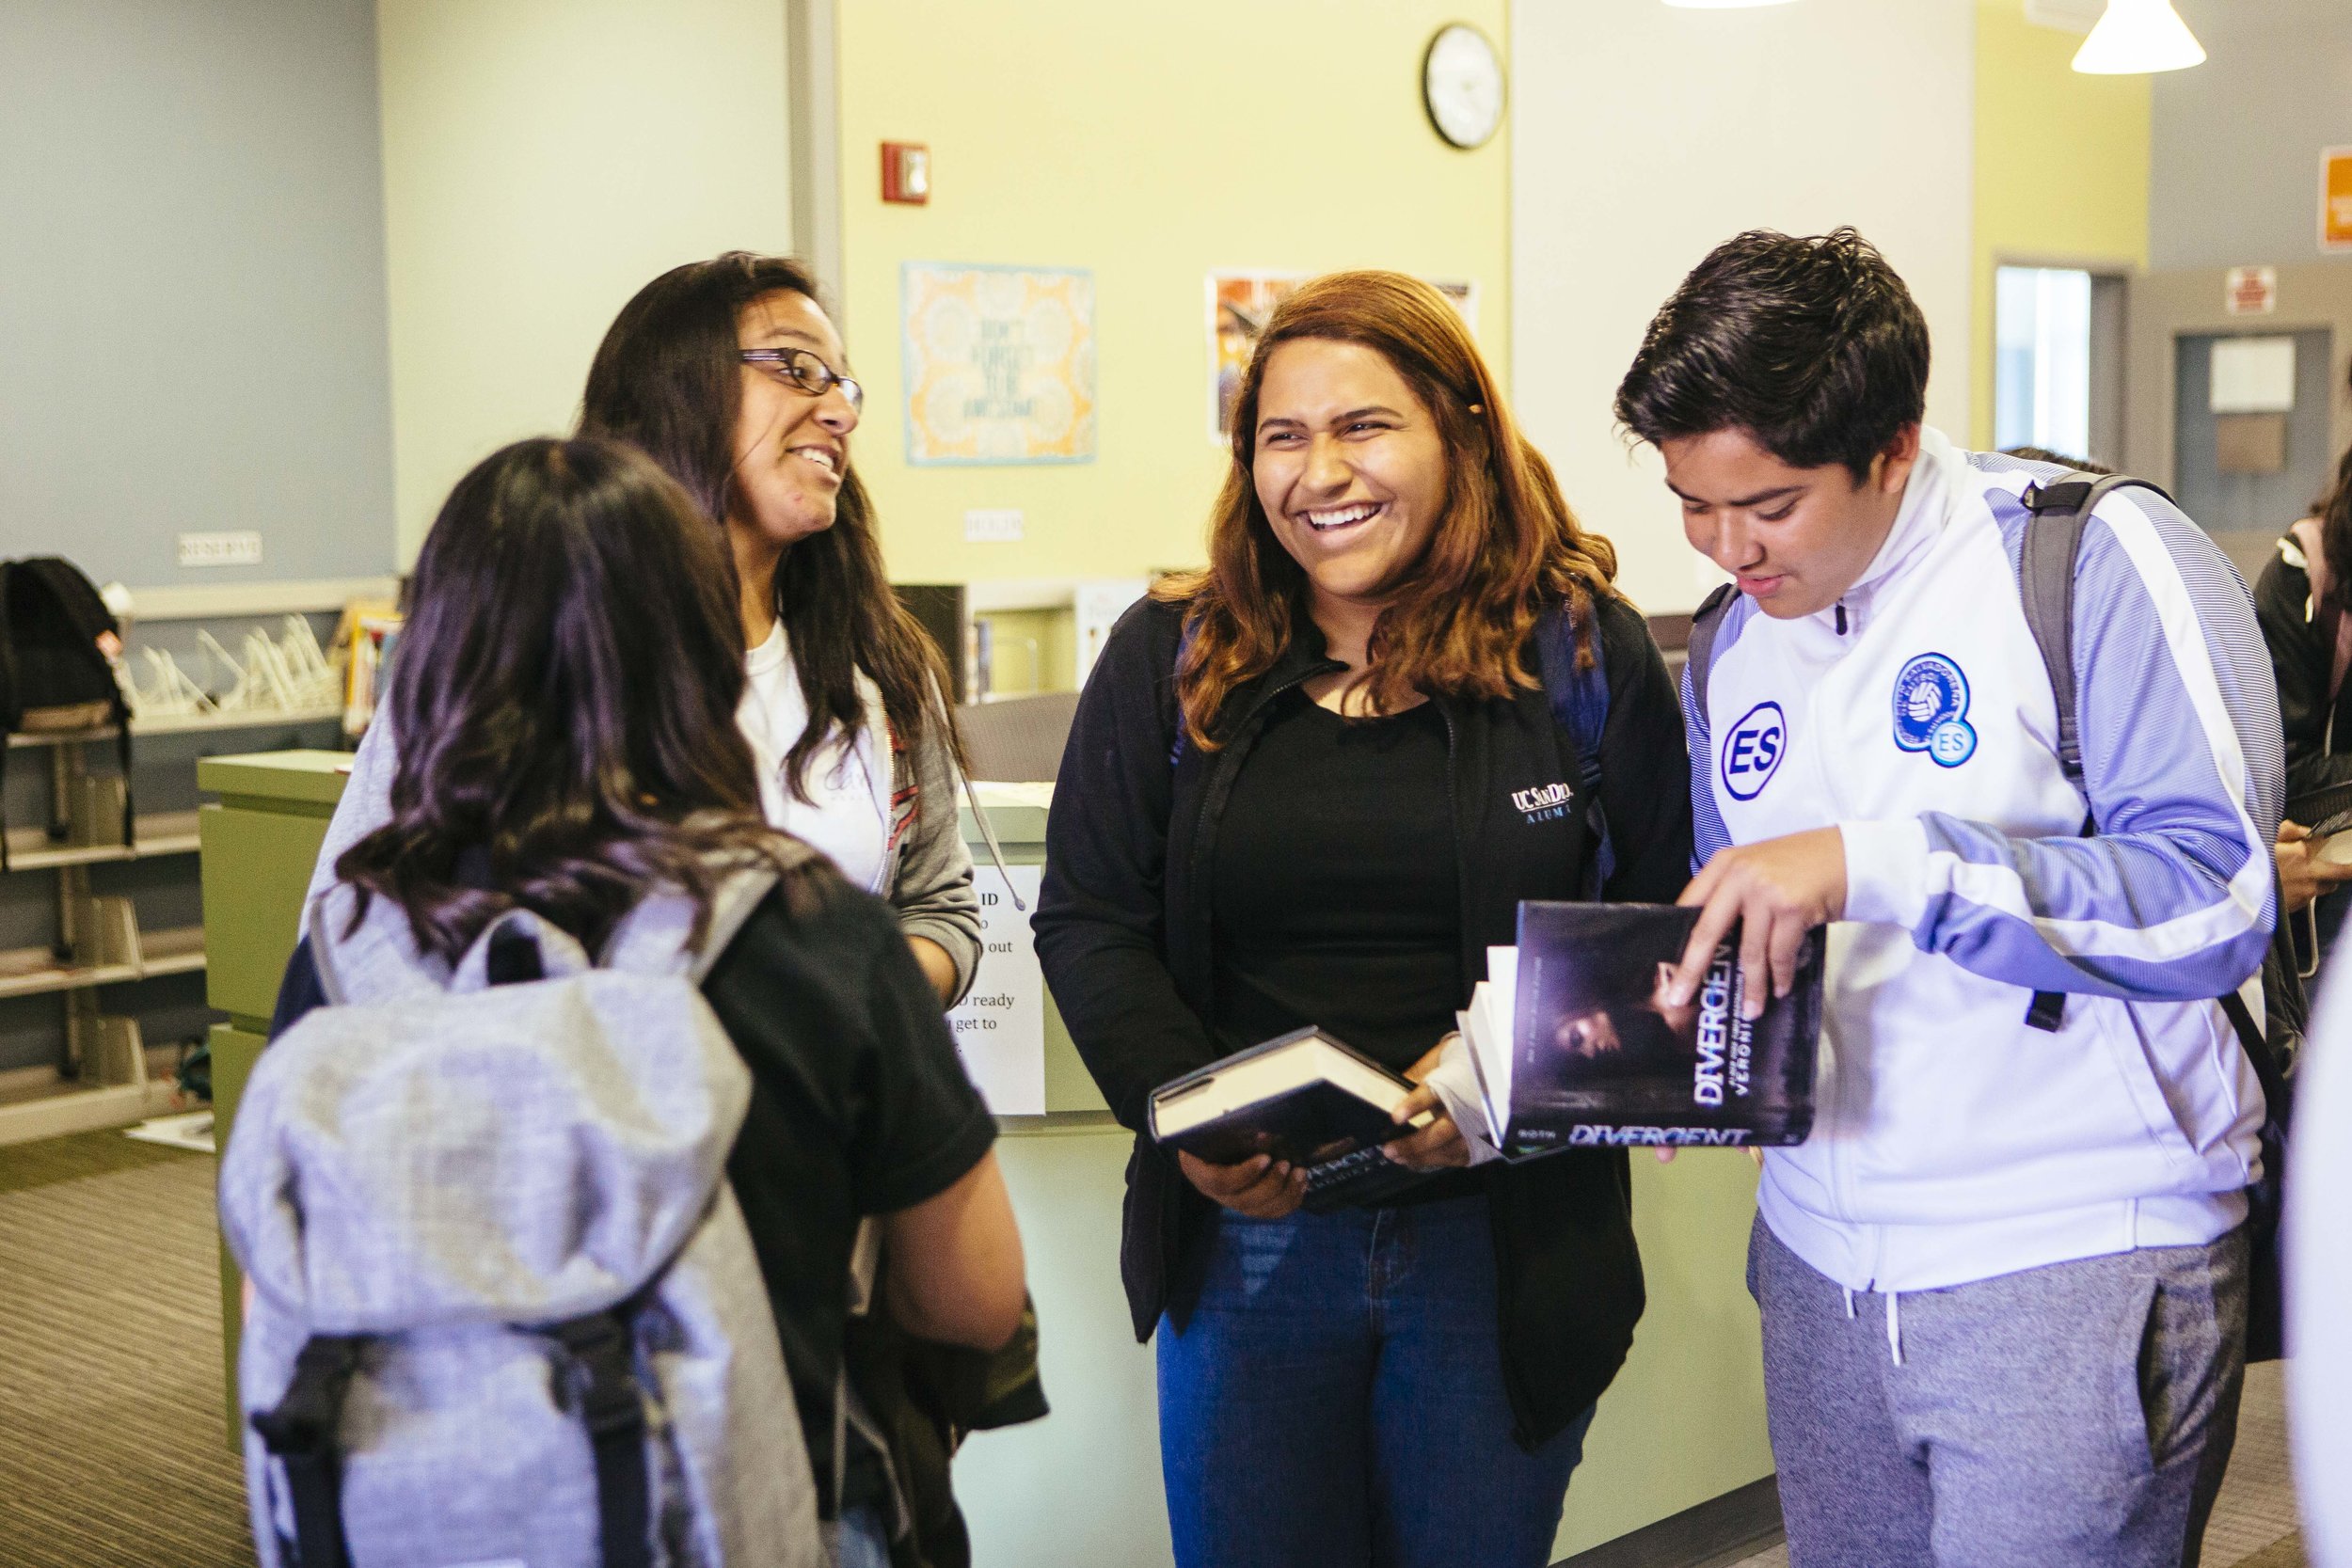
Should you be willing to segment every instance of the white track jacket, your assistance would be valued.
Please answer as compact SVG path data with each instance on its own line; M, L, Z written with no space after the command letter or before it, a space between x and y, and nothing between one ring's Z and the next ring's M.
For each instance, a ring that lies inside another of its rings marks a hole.
M2128 488L2105 499L2085 525L2075 580L2074 653L2086 784L2097 836L2081 836L2087 802L2059 770L2050 682L2024 616L2017 575L2026 484L2057 469L1959 450L1930 429L1888 540L1858 583L1832 610L1778 621L1736 597L1714 642L1704 714L1684 681L1700 863L1722 848L1834 824L1844 837L1848 917L1831 928L1817 1123L1807 1144L1767 1152L1758 1206L1775 1235L1819 1271L1851 1290L1918 1291L2122 1249L2211 1242L2240 1221L2257 1160L2262 1092L2215 997L2254 984L2273 918L2271 847L2281 803L2282 742L2273 677L2245 584L2203 532L2151 491ZM2024 1023L2035 990L2073 992L2055 1034Z

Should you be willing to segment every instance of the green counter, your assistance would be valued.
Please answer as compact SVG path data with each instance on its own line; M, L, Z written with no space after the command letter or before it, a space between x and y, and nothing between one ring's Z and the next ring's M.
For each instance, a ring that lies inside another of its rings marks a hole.
M1043 1375L1055 1413L1041 1423L973 1436L957 1457L957 1491L970 1525L977 1562L1056 1568L1160 1568L1172 1562L1161 1498L1152 1353L1133 1341L1118 1272L1120 1206L1130 1137L1111 1121L1049 1000L1044 1006L1044 1115L1003 1117L999 1157L1015 1202L1042 1330ZM1636 1153L1633 1197L1650 1303L1629 1364L1602 1402L1569 1495L1557 1556L1606 1542L1769 1475L1756 1311L1742 1282L1755 1171L1738 1152L1692 1150L1666 1168ZM292 752L202 761L199 784L220 797L201 824L210 1000L232 1020L214 1031L215 1106L224 1139L296 936L299 903L342 781L341 753ZM1035 789L982 786L983 801L1009 865L1041 865L1045 811ZM235 1281L223 1261L232 1432ZM989 861L968 805L963 830L982 868Z

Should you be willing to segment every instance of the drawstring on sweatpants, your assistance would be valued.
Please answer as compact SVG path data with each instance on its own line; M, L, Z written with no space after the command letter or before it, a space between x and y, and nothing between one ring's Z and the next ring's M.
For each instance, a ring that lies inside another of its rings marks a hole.
M1886 1330L1893 1366L1900 1367L1905 1365L1900 1335L1899 1294L1892 1291L1884 1292L1886 1307ZM1857 1316L1854 1290L1849 1287L1841 1287L1847 1320L1853 1321Z

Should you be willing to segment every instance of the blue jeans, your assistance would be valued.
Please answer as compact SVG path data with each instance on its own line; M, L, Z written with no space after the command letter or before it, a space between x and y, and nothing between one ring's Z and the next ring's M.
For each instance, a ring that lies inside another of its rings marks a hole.
M842 1515L835 1541L835 1568L888 1568L891 1560L888 1540L888 1528L883 1513L873 1506L861 1504L852 1507Z
M1531 1453L1516 1446L1501 1367L1496 1275L1486 1198L1480 1196L1408 1208L1343 1211L1261 1223L1220 1210L1189 1262L1200 1287L1190 1311L1163 1317L1156 1336L1163 1476L1179 1568L1542 1568L1549 1557L1591 1411Z

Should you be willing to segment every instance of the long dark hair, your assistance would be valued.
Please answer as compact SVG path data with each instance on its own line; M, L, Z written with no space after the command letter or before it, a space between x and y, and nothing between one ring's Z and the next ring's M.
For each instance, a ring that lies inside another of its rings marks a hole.
M384 706L400 746L389 820L338 860L337 876L360 889L359 913L379 894L405 911L421 949L455 961L496 914L521 905L599 948L619 919L657 885L683 889L698 902L697 936L727 859L771 853L775 839L761 818L755 762L735 719L745 683L739 620L723 549L690 497L641 452L617 441L537 439L516 443L486 458L455 486L423 544L407 589L407 617Z
M738 321L742 309L765 295L786 291L819 301L815 279L797 261L738 251L670 270L641 289L618 314L597 349L586 384L580 432L628 440L644 450L690 493L708 516L723 525L734 499L734 441L742 399ZM871 501L852 464L844 474L832 527L793 543L775 575L775 600L811 721L786 756L786 783L800 797L806 763L835 735L853 734L866 720L855 680L861 668L879 689L890 725L906 744L935 736L962 763L960 736L943 705L949 676L938 647L892 591L884 570Z
M2346 446L2330 488L2312 503L2312 514L2319 522L2331 594L2338 607L2352 611L2352 446ZM2352 394L2352 372L2347 372L2347 392Z
M1591 626L1592 598L1611 593L1617 562L1609 541L1580 527L1547 460L1520 433L1459 311L1429 283L1394 272L1357 271L1327 275L1303 285L1275 307L1243 378L1235 403L1230 467L1210 521L1210 567L1164 580L1154 596L1188 602L1192 634L1177 673L1180 704L1189 736L1204 748L1216 745L1211 724L1233 689L1271 668L1307 611L1306 574L1275 537L1255 486L1257 411L1268 357L1279 344L1298 339L1353 342L1377 351L1408 384L1437 423L1448 463L1448 502L1424 552L1376 623L1370 644L1371 695L1379 709L1402 707L1412 691L1492 698L1538 684L1524 657L1531 631L1547 605L1565 603L1581 632ZM1589 665L1591 647L1580 636L1578 660Z

